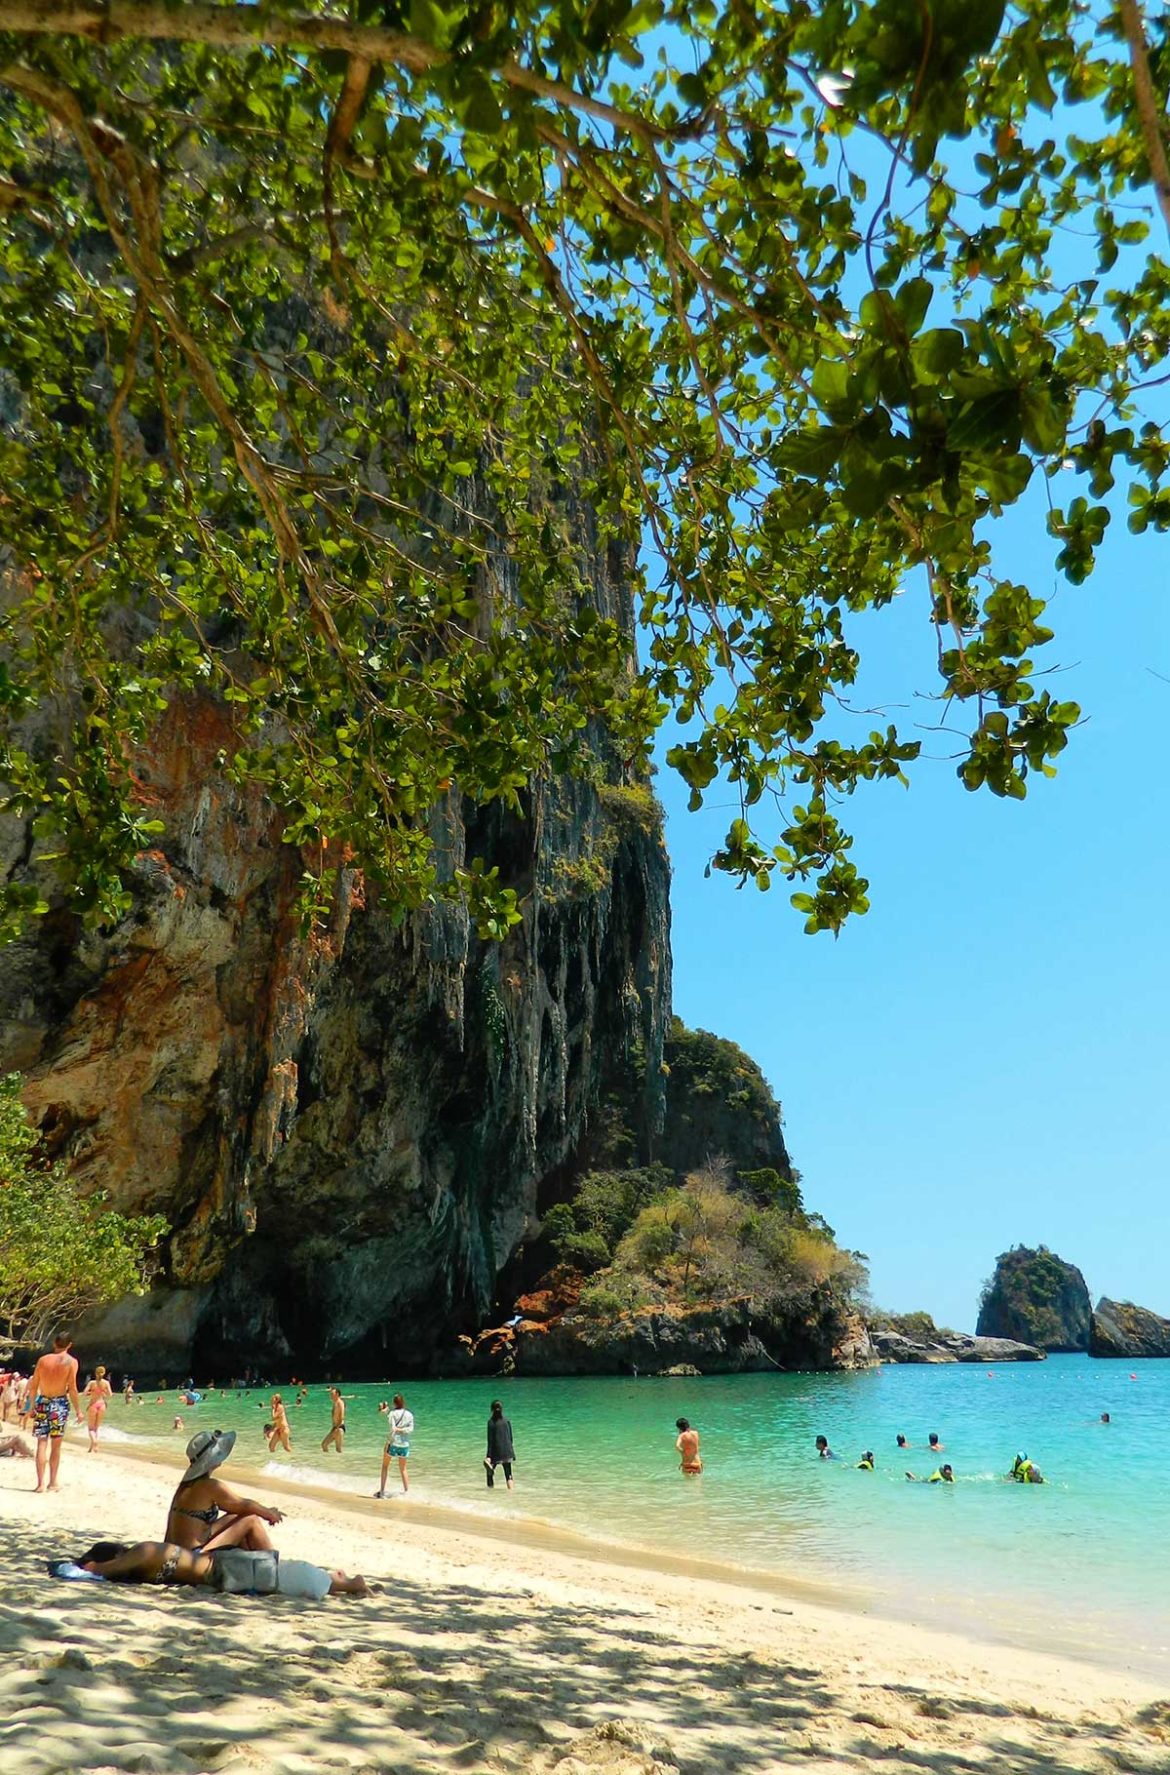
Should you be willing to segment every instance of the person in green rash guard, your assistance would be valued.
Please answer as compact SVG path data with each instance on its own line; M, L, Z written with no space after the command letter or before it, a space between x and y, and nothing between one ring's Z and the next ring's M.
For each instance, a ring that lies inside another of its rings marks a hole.
M1028 1458L1023 1452L1018 1452L1013 1462L1012 1470L1005 1478L1023 1484L1041 1484L1045 1483L1044 1477L1038 1468Z
M954 1478L953 1468L950 1463L946 1463L930 1475L919 1477L908 1471L904 1474L907 1480L922 1483L934 1484L939 1483L954 1484Z

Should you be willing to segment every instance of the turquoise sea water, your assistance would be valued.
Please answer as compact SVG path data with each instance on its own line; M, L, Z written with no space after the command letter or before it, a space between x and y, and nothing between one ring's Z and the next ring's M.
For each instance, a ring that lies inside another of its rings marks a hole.
M413 1498L517 1519L534 1518L594 1537L862 1590L879 1611L946 1622L1032 1643L1057 1642L1149 1668L1170 1657L1170 1360L1127 1365L1055 1356L1043 1364L890 1368L855 1374L400 1383L416 1421L410 1469ZM268 1394L212 1396L195 1408L177 1408L174 1394L110 1411L109 1429L167 1447L177 1458L197 1427L237 1428L236 1464L368 1495L376 1487L385 1425L376 1408L399 1383L347 1386L349 1431L342 1457L319 1451L329 1420L327 1389L315 1384L298 1410L287 1386L293 1453L269 1456L261 1434ZM517 1438L516 1490L487 1492L483 1474L484 1428L492 1396L502 1396ZM705 1470L700 1480L681 1477L673 1444L680 1414L700 1429ZM958 1476L954 1487L907 1484L905 1467L926 1475L936 1466L925 1446L930 1430L937 1430ZM1002 1483L1016 1449L1026 1450L1050 1481L1039 1489ZM821 1463L813 1451L817 1432L827 1435L840 1460ZM878 1456L875 1473L858 1472L855 1464L867 1446ZM914 1445L904 1458L894 1444L898 1430ZM185 1434L169 1429L176 1409L182 1410Z

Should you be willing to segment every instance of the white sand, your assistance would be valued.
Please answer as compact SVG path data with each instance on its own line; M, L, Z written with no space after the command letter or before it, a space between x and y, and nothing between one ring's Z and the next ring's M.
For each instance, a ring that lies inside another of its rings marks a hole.
M102 1538L159 1538L180 1460L171 1466L103 1451L92 1458L70 1441L59 1494L33 1496L31 1462L0 1461L0 1775L44 1775L57 1770L280 1772L497 1770L542 1775L671 1775L671 1771L860 1771L875 1761L894 1775L1170 1771L1170 1688L1139 1675L886 1620L766 1589L715 1582L676 1568L622 1565L573 1556L520 1521L485 1536L416 1504L308 1495L227 1468L225 1476L289 1510L275 1537L284 1552L384 1580L386 1592L367 1601L334 1598L321 1603L227 1597L197 1590L75 1585L48 1580L44 1561Z

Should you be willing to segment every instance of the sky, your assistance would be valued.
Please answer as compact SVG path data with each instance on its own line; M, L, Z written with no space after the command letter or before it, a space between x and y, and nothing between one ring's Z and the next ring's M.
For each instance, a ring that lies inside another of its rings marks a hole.
M735 811L731 792L713 789L701 814L688 814L682 782L664 767L654 783L665 805L673 876L674 1009L685 1022L735 1040L759 1063L784 1108L785 1136L809 1206L825 1214L843 1243L869 1255L874 1303L894 1311L925 1309L954 1330L974 1330L981 1285L1008 1246L1043 1243L1083 1270L1091 1293L1133 1300L1170 1317L1170 976L1166 924L1170 903L1170 537L1128 535L1122 511L1085 586L1055 581L1041 503L1029 500L995 527L998 564L1051 600L1047 619L1057 634L1036 664L1063 668L1047 687L1085 712L1052 782L1034 778L1023 804L965 791L935 734L919 733L937 759L914 766L911 785L862 785L840 815L856 839L853 858L870 883L871 912L848 923L841 937L806 936L782 880L767 895L703 871ZM908 736L938 718L914 693L932 690L933 637L925 591L911 587L890 609L865 616L854 632L864 656L861 696L888 709Z

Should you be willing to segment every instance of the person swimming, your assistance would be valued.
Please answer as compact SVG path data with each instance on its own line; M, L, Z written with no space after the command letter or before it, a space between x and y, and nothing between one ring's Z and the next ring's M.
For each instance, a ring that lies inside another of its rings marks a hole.
M909 1446L906 1436L902 1433L896 1434L896 1445L899 1450L906 1450Z
M940 1441L937 1433L931 1432L928 1436L928 1444L930 1452L936 1454L942 1451L946 1447Z
M946 1462L929 1476L917 1476L911 1472L907 1471L904 1477L909 1481L920 1483L934 1484L941 1483L953 1484L955 1481L952 1465Z
M823 1460L834 1460L838 1458L829 1446L827 1439L824 1435L816 1435L815 1444L818 1456Z
M1023 1484L1045 1484L1044 1476L1024 1452L1018 1452L1013 1462L1012 1469L1005 1477L1009 1480Z
M873 1451L865 1451L857 1465L859 1470L875 1471L875 1457Z

